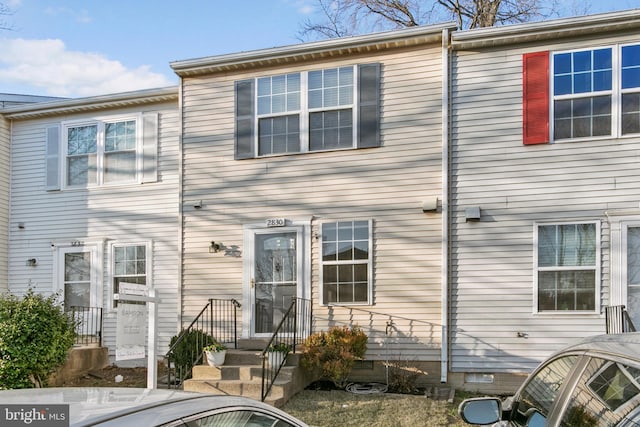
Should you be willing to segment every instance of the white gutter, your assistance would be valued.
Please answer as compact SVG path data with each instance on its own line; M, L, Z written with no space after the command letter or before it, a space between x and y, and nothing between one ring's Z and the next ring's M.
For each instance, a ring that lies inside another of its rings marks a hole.
M170 62L169 64L176 74L182 77L207 73L276 65L290 64L296 61L308 61L315 58L332 57L338 54L345 54L366 53L388 47L411 46L421 43L436 42L444 29L456 28L454 21L426 26L420 26L403 29L353 36L257 50Z
M448 284L449 258L449 211L448 207L449 199L449 82L449 65L450 61L449 54L449 29L443 29L442 34L442 194L441 211L442 233L441 258L442 258L441 273L441 374L441 383L446 383L448 379L449 338L448 336L449 320L449 288Z
M592 35L598 33L630 30L640 28L640 9L634 9L623 11L557 19L553 20L503 26L472 29L453 33L451 43L455 49L469 49L519 43L536 42L555 40L565 37L574 37L582 35Z

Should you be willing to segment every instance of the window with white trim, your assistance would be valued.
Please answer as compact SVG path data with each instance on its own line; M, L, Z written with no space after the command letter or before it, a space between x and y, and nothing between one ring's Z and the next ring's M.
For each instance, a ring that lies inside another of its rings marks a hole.
M46 128L45 191L54 191L110 185L145 183L158 182L158 123L159 115L156 111L124 116L114 116L81 121L66 122Z
M578 50L555 52L544 51L523 53L523 145L546 144L555 141L602 137L616 137L640 134L640 44L626 44Z
M555 140L635 134L640 133L640 45L625 45L620 46L552 53L553 110L553 134Z
M371 304L372 298L372 220L360 220L358 221L342 221L321 223L322 244L321 265L322 304Z
M64 127L64 154L66 159L64 165L65 175L64 182L66 187L83 187L117 183L136 182L138 166L137 159L141 149L141 140L138 128L138 120L134 118L111 121L99 121L91 123L75 125L69 124Z
M113 294L119 293L119 285L123 282L147 286L149 273L148 269L151 264L149 260L150 252L150 243L122 244L114 244L111 247L111 256L112 288ZM117 301L113 300L113 306L117 308Z
M599 291L599 252L600 248L599 225L593 221L585 223L557 224L536 224L536 296L537 304L536 311L540 313L549 312L597 312L599 305L598 299Z
M375 147L380 145L379 129L380 125L380 63L340 67L261 77L235 82L235 115L236 119L235 158L240 159L314 151Z
M554 129L554 139L562 139L609 135L612 133L612 83L613 79L612 48L586 50L563 53L554 53L553 59Z

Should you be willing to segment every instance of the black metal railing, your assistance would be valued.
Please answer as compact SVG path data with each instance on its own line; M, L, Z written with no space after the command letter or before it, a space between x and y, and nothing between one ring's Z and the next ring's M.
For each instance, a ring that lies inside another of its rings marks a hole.
M103 311L101 307L70 306L68 310L75 322L76 326L76 338L75 345L92 345L96 344L101 347L102 343L102 315Z
M632 332L637 331L624 305L618 305L616 306L605 306L606 334L612 334Z
M187 328L183 329L180 333L172 342L170 348L165 356L168 370L167 379L169 388L177 387L185 380L190 378L192 367L202 361L203 355L202 349L214 340L224 344L229 347L237 348L237 309L242 306L236 299L209 299L207 304L195 318Z
M287 363L287 354L296 352L298 344L304 342L311 332L312 320L312 305L310 300L298 298L293 298L291 304L273 333L266 347L261 354L262 364L262 387L261 400L265 401L281 369Z

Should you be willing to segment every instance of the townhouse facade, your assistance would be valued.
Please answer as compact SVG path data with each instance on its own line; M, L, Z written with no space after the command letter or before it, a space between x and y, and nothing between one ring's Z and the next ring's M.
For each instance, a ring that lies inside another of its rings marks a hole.
M102 323L97 330L103 343L114 357L117 302L114 298L121 282L153 286L162 302L159 308L158 340L160 348L165 348L176 331L178 320L179 237L177 231L179 209L178 186L179 121L177 104L178 87L78 99L61 100L6 107L2 112L10 137L10 166L8 236L8 267L5 280L11 293L21 295L29 289L48 295L58 293L65 308L92 308L90 323Z
M212 295L242 302L242 337L269 337L294 297L312 303L314 330L326 330L329 326L358 324L369 337L368 359L375 361L394 359L408 360L439 376L443 337L441 301L447 284L443 273L443 213L436 205L443 192L443 140L445 133L443 93L445 87L446 43L453 24L435 26L171 63L181 80L183 182L182 187L182 290L184 322L194 317Z
M545 356L580 338L605 332L605 306L625 305L636 325L640 324L637 271L640 173L635 163L640 145L639 105L640 77L640 14L636 11L623 12L454 33L452 37L451 144L453 148L451 166L451 356L453 372L464 372L476 381L492 381L492 375L533 369Z

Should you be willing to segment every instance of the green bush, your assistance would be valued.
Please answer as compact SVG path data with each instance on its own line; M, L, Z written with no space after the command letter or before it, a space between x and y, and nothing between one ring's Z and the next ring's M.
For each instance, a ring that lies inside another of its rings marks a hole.
M204 347L211 345L217 342L213 337L201 330L194 329L187 331L183 329L179 334L172 337L170 343L171 350L168 356L175 368L177 376L182 380L190 378L193 365L202 357Z
M329 379L339 388L345 388L348 382L348 377L353 367L355 361L363 358L366 352L368 339L366 335L357 325L350 328L345 326L341 327L331 327L327 333L323 331L309 336L305 342L305 352L302 358L302 364L305 368L313 370L320 369L322 376Z
M65 362L76 337L76 323L70 314L64 312L63 308L57 302L57 295L46 297L29 290L23 298L10 295L0 296L0 389L29 388L46 386L47 377Z

